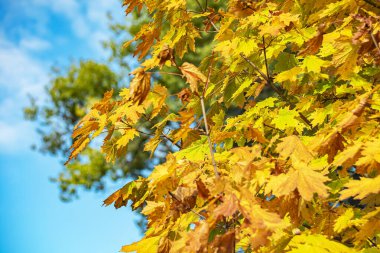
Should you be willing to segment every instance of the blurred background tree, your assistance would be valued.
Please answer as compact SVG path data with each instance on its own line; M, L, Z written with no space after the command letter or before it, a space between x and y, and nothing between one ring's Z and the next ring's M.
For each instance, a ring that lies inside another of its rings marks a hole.
M37 131L41 137L41 142L32 147L43 153L55 156L64 163L69 154L69 149L72 143L71 133L75 125L86 113L93 103L101 98L106 91L113 89L116 97L121 88L130 86L128 73L137 65L137 60L132 57L132 52L137 42L132 43L129 47L123 47L123 43L131 39L139 31L141 26L147 22L147 11L142 11L139 15L136 11L123 23L118 23L112 19L112 15L108 14L110 22L111 38L107 41L102 42L106 51L110 53L110 57L104 62L96 61L91 59L74 62L66 68L53 67L51 72L52 76L50 81L45 87L47 101L37 101L35 97L30 97L30 105L24 109L25 119L36 122L38 126ZM78 197L79 189L96 191L105 190L109 184L120 179L135 178L152 170L155 164L161 163L168 152L176 148L169 141L161 143L151 159L149 159L150 153L142 151L143 145L147 140L147 135L154 134L149 132L150 126L159 122L160 118L141 126L141 129L146 129L145 136L135 139L128 147L128 153L124 158L116 160L114 164L107 163L104 157L99 151L100 144L94 144L79 156L78 159L62 167L62 172L51 180L57 183L60 189L60 198L65 201ZM211 46L211 36L207 36L201 40L197 40L197 52L189 55L182 59L175 59L179 64L183 61L191 62L196 65L200 64L199 60L210 54ZM177 94L184 88L184 84L176 76L153 74L153 82L159 83L167 88L171 94ZM174 112L178 110L181 101L173 96L169 100L169 110ZM206 24L199 22L197 26L200 32L211 34L213 29L210 23ZM192 9L200 11L201 6L196 2L188 3ZM212 2L208 8L213 8L224 3ZM175 73L176 68L172 67Z

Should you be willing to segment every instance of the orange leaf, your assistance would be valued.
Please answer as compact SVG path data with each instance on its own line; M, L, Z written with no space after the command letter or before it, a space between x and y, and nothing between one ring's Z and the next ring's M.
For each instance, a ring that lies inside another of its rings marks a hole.
M204 76L202 72L200 72L198 68L194 65L190 63L186 62L182 64L182 65L180 68L182 73L186 78L188 83L190 84L190 88L192 92L198 92L198 83L199 81L204 82L206 82L207 79L206 76Z

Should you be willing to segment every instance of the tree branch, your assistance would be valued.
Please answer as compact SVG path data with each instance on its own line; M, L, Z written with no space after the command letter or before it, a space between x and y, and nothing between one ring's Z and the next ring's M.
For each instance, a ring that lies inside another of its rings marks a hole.
M155 71L151 72L153 71L147 71L144 73L159 74L164 74L178 76L182 77L182 74L171 72L165 72L159 71L153 72Z
M264 55L266 68L267 74L264 74L258 66L257 66L251 61L242 53L240 53L241 57L251 65L266 81L268 86L269 86L279 95L282 100L289 104L291 104L289 100L287 98L274 84L271 77L270 76L269 71L266 54L266 50L264 37L263 36L264 51ZM301 119L311 128L313 128L313 127L310 121L300 112L298 112Z
M251 61L242 53L240 53L240 56L252 66L262 77L264 79L268 82L268 78L267 75L266 75L262 72L258 66L257 66Z
M170 142L180 149L183 148L178 144L173 141L175 140L173 140L164 133L162 132L161 136L159 137L163 137L170 141Z
M380 8L380 2L377 1L376 3L376 0L365 0L363 1L370 5L377 8Z
M181 146L174 142L174 140L173 140L165 134L163 133L159 136L162 138L164 138L171 142L171 143L180 149L182 148ZM125 128L120 127L114 130L125 129L133 129L133 128L129 123L122 119L121 122L125 124L126 125L128 126ZM153 137L155 135L153 134L144 132L138 129L134 128L138 133Z
M207 8L207 0L206 3L206 8L203 8L199 1L200 0L195 0L197 3L199 7L202 11L204 13L206 12ZM220 31L219 30L211 19L211 18L207 16L207 18L213 27L216 31Z

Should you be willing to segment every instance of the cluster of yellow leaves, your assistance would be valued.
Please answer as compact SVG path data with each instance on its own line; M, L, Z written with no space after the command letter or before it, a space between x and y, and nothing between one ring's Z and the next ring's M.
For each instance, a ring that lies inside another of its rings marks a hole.
M74 142L70 159L74 158L97 136L104 135L102 149L109 161L126 154L128 143L142 134L145 129L136 129L136 123L161 116L161 122L149 129L154 133L145 144L144 150L154 153L164 139L181 150L166 156L166 162L155 167L150 176L132 181L105 200L105 205L125 206L130 199L134 209L141 207L148 220L148 229L140 241L123 247L121 252L253 252L375 252L380 246L380 130L380 8L372 0L269 1L254 1L232 0L213 5L207 1L148 0L129 0L124 2L127 7L127 13L145 8L152 19L126 46L137 43L135 54L140 54L139 60L149 53L151 57L142 63L143 68L134 70L130 88L122 91L118 100L112 100L112 92L106 93L103 100L94 105L88 115L79 122L73 133ZM166 108L167 90L158 84L151 88L151 72L169 67L174 64L179 82L186 82L190 86L178 94L183 104L179 112L169 112ZM191 63L180 61L185 54L196 50L196 38L213 33L212 53L203 60L199 68ZM196 23L196 19L204 19L203 24Z

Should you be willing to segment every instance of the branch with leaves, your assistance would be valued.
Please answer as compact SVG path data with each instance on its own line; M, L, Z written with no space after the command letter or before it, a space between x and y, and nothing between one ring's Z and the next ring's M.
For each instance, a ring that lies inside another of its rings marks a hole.
M70 159L74 159L94 138L103 138L102 150L109 161L126 155L128 144L143 133L135 128L136 123L159 118L159 122L149 130L154 133L145 144L144 150L154 153L162 144L162 137L176 145L181 142L180 150L167 154L165 162L158 164L149 176L132 181L106 199L104 203L119 208L131 201L133 210L141 209L148 222L148 228L143 238L137 242L123 247L121 252L286 252L310 250L317 252L341 252L366 251L378 246L380 210L376 203L380 193L380 140L378 132L380 113L380 96L379 89L380 65L377 39L380 35L380 18L373 6L364 7L354 0L312 2L286 1L228 1L225 7L206 1L195 1L202 12L189 11L186 1L142 1L126 0L127 14L133 9L147 8L152 20L127 44L138 43L136 53L142 55L151 54L134 72L130 87L122 90L115 101L108 92L78 124L73 134L74 142ZM179 87L184 87L177 95L181 108L175 112L167 106L167 99L177 99L159 84L151 84L151 73L176 75ZM198 56L196 39L203 36L213 36L212 51L197 64L181 60L184 55L193 54ZM199 33L211 22L217 32L211 35ZM221 17L210 21L209 13L217 13ZM171 132L163 133L166 125L172 126ZM109 130L107 136L100 136L103 129ZM127 124L130 128L121 130L120 124ZM249 73L253 67L255 76ZM201 130L202 120L205 131Z

